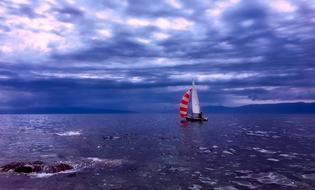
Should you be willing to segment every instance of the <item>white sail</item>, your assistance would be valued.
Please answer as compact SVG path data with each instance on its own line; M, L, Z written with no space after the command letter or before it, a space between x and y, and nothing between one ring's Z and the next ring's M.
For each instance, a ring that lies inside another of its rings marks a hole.
M197 89L195 85L195 83L193 80L192 87L192 95L191 99L192 105L192 111L193 115L199 114L200 112L199 97L198 99Z

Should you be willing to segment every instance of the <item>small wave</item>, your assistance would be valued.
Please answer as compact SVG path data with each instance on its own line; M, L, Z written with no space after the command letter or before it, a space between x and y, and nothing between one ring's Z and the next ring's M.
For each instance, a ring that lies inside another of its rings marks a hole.
M246 176L242 176L238 178L249 179L254 179L260 183L265 184L273 184L285 186L296 187L296 183L295 181L290 179L283 175L273 172L261 172L263 173L250 174Z
M107 159L95 157L87 157L86 159L95 163L101 163L105 165L110 167L114 167L121 166L123 164L124 160L120 159Z
M202 186L195 184L194 184L190 187L188 187L188 189L193 190L198 190L202 189Z
M107 161L107 159L103 159L96 157L87 157L87 159L92 161L95 162L100 162Z
M40 157L45 158L54 158L59 156L56 154L42 154L44 155L40 155Z
M268 133L263 131L250 131L245 134L251 136L265 137L269 137Z
M278 162L279 162L279 159L271 158L266 159L269 161Z
M279 154L279 156L291 159L294 158L296 158L296 155L298 154L290 153L288 154Z
M47 178L55 175L62 174L67 174L74 173L78 171L77 169L73 169L71 170L63 171L55 173L34 173L30 174L31 177L36 178Z
M232 186L226 186L222 187L215 187L214 190L238 190L238 189Z
M56 135L61 136L80 136L81 134L81 132L79 131L68 131L66 132L60 133L56 133Z
M225 150L226 151L222 151L222 153L227 154L233 155L233 153L229 151Z
M308 179L314 181L315 181L315 173L310 173L312 174L304 174L301 176L305 179Z
M64 162L72 166L74 168L72 169L55 173L44 173L46 172L39 173L35 173L29 174L30 177L37 178L45 178L50 177L56 175L65 174L69 174L77 172L86 168L91 168L96 167L101 165L101 166L105 167L109 167L109 168L122 166L124 162L127 162L125 160L119 159L109 159L94 157L86 157L88 158L84 158L81 160L72 161Z
M254 182L240 181L232 181L232 183L245 188L246 189L256 189L260 186L252 183Z
M45 178L50 177L58 173L36 173L34 174L30 174L31 177L36 178Z
M274 151L268 150L261 148L255 147L251 148L256 151L261 153L272 154L277 153Z

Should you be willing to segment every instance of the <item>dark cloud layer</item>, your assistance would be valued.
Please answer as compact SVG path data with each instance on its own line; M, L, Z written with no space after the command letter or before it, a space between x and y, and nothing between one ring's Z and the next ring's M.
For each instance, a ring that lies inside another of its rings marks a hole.
M219 1L201 1L166 0L158 2L144 1L102 1L76 2L71 0L59 1L54 0L42 1L15 0L10 3L0 0L0 109L51 108L64 108L85 107L99 109L143 111L159 111L177 109L178 101L183 92L189 87L192 77L197 81L202 105L226 105L230 106L257 103L270 103L303 101L308 102L315 101L314 57L313 52L315 45L315 3L311 1L282 0L268 1L227 0Z

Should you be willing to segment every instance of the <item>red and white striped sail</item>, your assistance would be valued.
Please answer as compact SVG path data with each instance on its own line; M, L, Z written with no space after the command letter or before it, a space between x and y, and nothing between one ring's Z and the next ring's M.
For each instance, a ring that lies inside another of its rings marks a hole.
M188 110L189 101L191 92L191 89L187 90L189 91L186 91L182 98L180 102L180 108L179 106L180 112L180 117L182 118L186 118Z

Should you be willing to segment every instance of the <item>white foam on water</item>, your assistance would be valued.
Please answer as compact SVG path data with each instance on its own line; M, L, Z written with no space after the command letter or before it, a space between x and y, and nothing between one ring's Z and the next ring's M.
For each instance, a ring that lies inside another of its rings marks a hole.
M279 156L292 159L292 158L296 158L295 154L279 154Z
M37 174L32 174L29 176L36 178L45 178L50 177L56 174L57 173L35 173Z
M31 177L36 178L45 178L60 174L65 174L74 173L78 171L77 169L70 169L72 170L63 171L55 173L35 173L29 174Z
M267 135L269 133L265 131L255 131L256 134L263 134Z
M208 148L204 147L199 147L200 153L211 153L211 152Z
M266 133L261 133L261 131L255 131L257 132L253 131L250 131L245 134L251 136L268 137L268 134Z
M86 159L95 163L102 164L110 167L114 167L121 166L123 164L124 160L120 159L107 159L95 157L87 157Z
M261 153L272 154L277 153L274 151L268 150L256 147L251 148L256 151Z
M217 183L217 180L214 180L208 177L206 177L200 176L199 179L199 181L205 184L214 185L218 184Z
M236 153L236 150L232 148L229 148L229 151L235 153Z
M93 161L94 162L98 162L107 161L107 159L103 159L96 157L89 157L86 159Z
M247 189L255 189L259 187L258 185L254 185L250 182L243 182L237 181L233 181L231 182L239 186L245 187Z
M223 187L217 187L213 189L215 190L238 190L238 189L232 186L225 186Z
M267 160L269 161L278 162L280 160L273 158L268 158Z
M66 132L60 133L56 133L56 135L61 136L80 136L81 134L81 132L79 131L68 131Z
M123 164L123 160L121 159L107 159L95 157L90 157L86 158L83 158L83 160L78 162L73 162L69 163L74 169L59 172L55 173L33 173L28 175L34 178L45 178L60 174L64 174L73 173L85 168L93 167L98 164L100 164L106 167L117 167L122 165Z
M199 190L203 187L202 186L195 184L194 183L192 187L188 187L188 189L193 190Z
M301 176L305 179L306 179L310 180L315 181L315 173L310 173L312 174L304 174Z
M264 172L260 173L250 174L245 176L241 176L238 178L249 179L254 179L259 182L263 184L274 184L279 185L292 187L296 187L296 185L295 181L292 180L283 175L279 174L275 172Z
M232 152L228 151L224 150L226 151L222 151L222 153L227 154L234 155Z
M54 158L58 156L57 154L42 154L44 155L40 155L40 157L45 158Z

